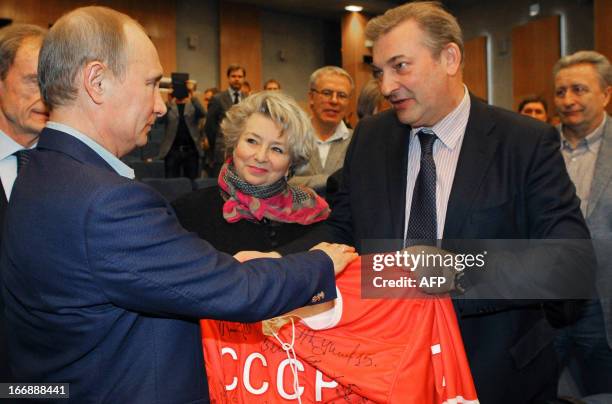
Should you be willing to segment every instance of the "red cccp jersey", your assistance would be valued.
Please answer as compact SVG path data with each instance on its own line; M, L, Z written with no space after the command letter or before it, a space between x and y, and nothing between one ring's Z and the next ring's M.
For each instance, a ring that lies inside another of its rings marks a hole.
M361 299L360 259L346 268L337 279L339 294L333 313L325 313L329 328L313 329L303 322L287 323L277 333L281 340L292 345L295 356L289 356L276 338L263 335L261 323L245 324L225 321L201 320L201 326L211 403L298 403L298 394L302 403L399 403L430 404L478 403L451 300L446 297L413 299Z

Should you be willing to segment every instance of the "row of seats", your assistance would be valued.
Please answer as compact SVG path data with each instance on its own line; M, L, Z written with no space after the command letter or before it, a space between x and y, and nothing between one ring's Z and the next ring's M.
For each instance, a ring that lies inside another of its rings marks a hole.
M142 178L140 181L152 187L162 194L167 200L171 202L184 195L196 190L216 186L217 182L217 178L200 178L193 181L184 177L178 178Z
M165 170L164 161L156 159L159 154L160 147L164 134L164 125L157 122L150 131L148 143L144 146L135 149L130 153L121 159L134 170L136 179L152 187L162 194L167 200L171 202L180 197L195 190L209 187L217 185L217 178L200 178L193 181L185 177L177 178L165 178Z
M136 148L123 158L123 160L140 160L155 159L159 154L161 144L163 139L164 133L164 126L162 123L156 122L152 128L148 136L149 140L145 146Z

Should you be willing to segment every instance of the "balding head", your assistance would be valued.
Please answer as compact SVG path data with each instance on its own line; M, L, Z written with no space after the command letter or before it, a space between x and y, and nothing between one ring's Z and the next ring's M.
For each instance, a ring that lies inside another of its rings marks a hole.
M166 109L159 93L159 85L163 72L156 49L144 30L136 21L126 15L105 7L83 7L66 14L54 25L42 47L39 67L41 91L49 107L52 120L70 126L89 137L118 157L128 154L134 147L146 144L149 131L156 118L164 114Z
M75 80L80 69L92 61L101 61L118 77L124 77L127 61L127 51L128 43L126 39L125 24L136 26L144 31L140 25L130 17L124 14L106 7L91 6L79 8L62 16L54 25L45 40L41 51L39 65L39 81L42 95L44 100L50 109L68 104L76 99L78 90Z

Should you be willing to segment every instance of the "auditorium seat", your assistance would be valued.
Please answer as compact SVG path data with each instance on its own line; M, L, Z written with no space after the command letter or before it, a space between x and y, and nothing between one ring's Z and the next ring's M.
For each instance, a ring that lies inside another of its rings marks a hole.
M134 169L136 179L149 178L165 178L165 169L163 160L154 160L152 161L134 161L128 164Z
M191 192L192 190L192 183L190 179L183 177L177 178L142 178L141 181L155 189L163 195L170 203L179 197Z
M195 180L194 181L194 190L217 186L218 181L217 178L199 178Z

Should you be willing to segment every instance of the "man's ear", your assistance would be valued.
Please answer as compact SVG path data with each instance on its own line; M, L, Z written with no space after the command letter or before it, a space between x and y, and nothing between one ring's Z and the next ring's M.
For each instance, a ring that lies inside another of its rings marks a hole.
M106 90L107 92L107 82L109 78L108 70L102 62L98 61L91 61L83 68L83 80L84 88L92 101L97 104L101 104L103 101L103 97Z
M314 95L315 95L313 91L311 90L309 90L308 95L308 104L312 112L313 110L314 112Z
M462 57L460 49L458 45L454 43L449 43L443 48L442 52L442 56L446 63L447 73L453 77L459 70L461 66Z

